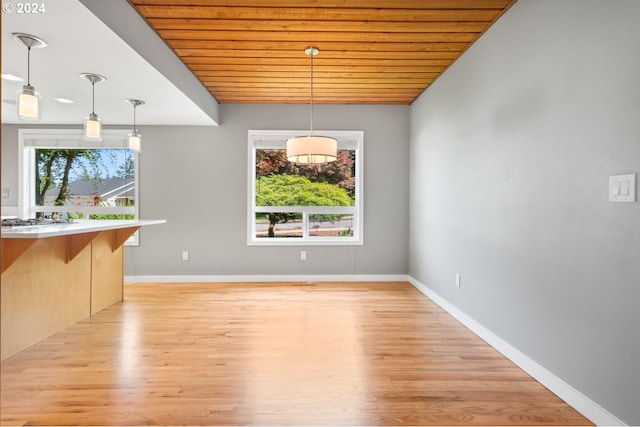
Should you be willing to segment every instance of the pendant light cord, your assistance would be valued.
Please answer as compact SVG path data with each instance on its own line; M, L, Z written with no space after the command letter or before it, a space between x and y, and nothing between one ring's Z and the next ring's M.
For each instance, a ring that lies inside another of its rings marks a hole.
M310 57L311 65L310 72L311 76L310 81L310 136L313 136L313 66L314 48L312 47L311 46L309 55Z
M30 55L31 47L29 46L27 46L28 50L28 60L27 79L27 85L30 86Z
M95 82L92 82L92 114L95 114Z
M130 175L129 171L129 167L132 161L131 157L132 153L130 152L133 150L128 149L126 152L125 169L124 173L125 177L125 203L128 208L130 200L129 193L131 191L129 187L130 181L129 182ZM133 182L135 183L135 176L131 177ZM135 167L134 169L134 175L135 173ZM135 197L135 190L134 194ZM135 186L134 184L134 190ZM134 110L135 112L135 107Z

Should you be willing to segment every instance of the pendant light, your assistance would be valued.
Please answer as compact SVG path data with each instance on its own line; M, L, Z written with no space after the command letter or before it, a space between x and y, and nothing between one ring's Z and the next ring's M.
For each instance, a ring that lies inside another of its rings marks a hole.
M319 53L318 49L314 47L305 48L305 52L310 58L311 65L310 102L310 131L308 136L300 136L292 138L287 141L287 160L299 164L324 164L330 162L335 161L337 157L337 140L329 137L321 136L317 136L313 134L313 57Z
M10 33L14 39L23 43L27 48L27 84L23 86L22 90L18 90L17 97L18 119L36 121L40 119L40 95L30 83L30 53L32 48L43 48L48 45L45 41L36 36L24 33Z
M137 131L136 126L136 118L135 111L136 107L145 104L145 102L141 100L133 99L126 99L125 101L133 106L133 128L132 132L128 136L128 145L129 149L134 150L141 153L141 143L142 135Z
M91 73L83 73L79 76L91 82L92 86L92 111L87 119L85 119L84 126L84 139L88 141L102 141L102 125L101 121L95 113L95 83L106 81L106 77Z

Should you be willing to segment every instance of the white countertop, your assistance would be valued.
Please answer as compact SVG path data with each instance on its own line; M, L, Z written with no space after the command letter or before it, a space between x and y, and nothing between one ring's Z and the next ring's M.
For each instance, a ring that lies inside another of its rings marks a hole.
M72 223L64 223L43 225L25 226L11 228L7 227L3 227L1 233L1 238L43 238L77 234L91 232L143 226L166 223L166 220L78 220Z

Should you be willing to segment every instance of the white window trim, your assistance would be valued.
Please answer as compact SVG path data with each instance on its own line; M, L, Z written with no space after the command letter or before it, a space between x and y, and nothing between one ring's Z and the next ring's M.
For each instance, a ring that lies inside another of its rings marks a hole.
M364 161L364 131L314 131L314 134L335 138L338 142L338 147L346 145L351 148L356 150L356 172L355 207L255 207L255 191L256 183L255 174L256 148L269 149L281 149L289 138L302 135L300 130L248 130L248 173L247 246L284 246L343 245L364 245L363 235L364 217L362 198L364 191L363 169ZM355 224L353 237L332 238L313 236L298 238L256 238L255 214L259 212L275 212L273 211L303 212L306 227L308 213L354 213L353 220Z
M43 209L35 206L30 201L35 200L35 182L34 184L35 174L33 168L35 164L35 148L44 148L76 149L85 148L128 148L128 135L131 130L103 130L103 142L88 142L83 140L83 129L34 129L18 129L18 218L34 218L37 212ZM55 211L66 212L75 212L82 211L88 214L128 214L133 213L135 219L139 218L139 153L135 152L133 157L135 173L134 179L135 185L134 193L135 201L134 207L68 207L62 206L56 207ZM126 241L126 245L133 246L139 246L139 232L137 231ZM51 206L45 208L51 211ZM38 143L28 142L34 140Z

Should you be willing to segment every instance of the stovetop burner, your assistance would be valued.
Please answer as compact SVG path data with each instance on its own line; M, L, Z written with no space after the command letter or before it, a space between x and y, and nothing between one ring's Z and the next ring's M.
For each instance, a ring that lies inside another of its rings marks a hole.
M74 223L75 221L71 219L66 218L56 219L35 219L37 218L29 219L10 218L8 219L2 219L1 227L14 227L35 226L40 225L61 224Z

